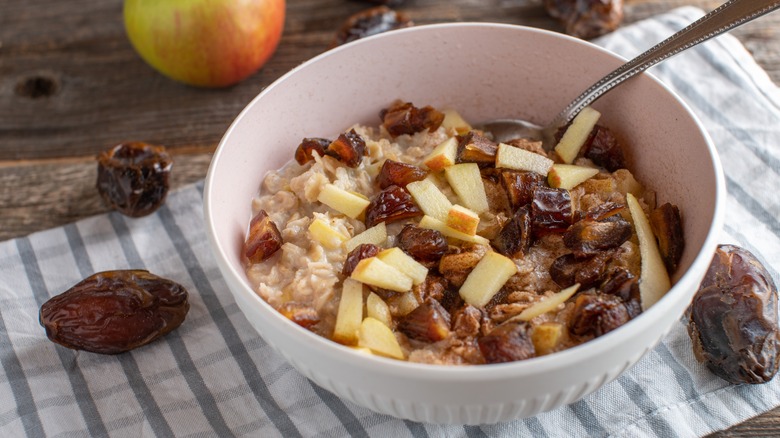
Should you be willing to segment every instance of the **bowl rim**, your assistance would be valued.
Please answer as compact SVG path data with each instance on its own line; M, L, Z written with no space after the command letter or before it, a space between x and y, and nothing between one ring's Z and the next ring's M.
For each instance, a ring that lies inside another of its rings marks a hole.
M300 64L278 78L258 93L242 110L231 123L217 146L208 169L203 192L203 212L211 250L215 253L222 275L230 275L242 286L240 291L230 290L233 295L241 293L265 310L286 330L295 331L294 335L306 344L331 357L340 358L352 365L366 365L386 375L408 376L410 372L419 378L431 381L452 381L452 379L467 378L471 381L486 381L498 378L519 377L566 367L590 357L608 353L611 347L627 341L645 325L673 307L673 303L689 290L697 290L700 279L693 272L705 273L715 251L725 218L726 184L720 159L711 137L689 105L667 85L648 72L637 75L647 77L675 100L693 120L706 145L715 179L715 201L712 222L699 251L688 269L657 303L626 324L604 335L579 345L547 355L506 363L459 366L408 362L363 353L306 330L283 316L251 289L244 273L229 263L225 246L217 240L216 225L211 212L215 174L232 133L255 104L290 77L324 59L356 46L369 44L378 39L392 38L396 35L452 28L502 29L541 34L584 46L625 62L625 58L609 50L584 40L553 31L515 24L476 22L455 22L418 25L366 37L325 51ZM657 343L664 337L659 335Z

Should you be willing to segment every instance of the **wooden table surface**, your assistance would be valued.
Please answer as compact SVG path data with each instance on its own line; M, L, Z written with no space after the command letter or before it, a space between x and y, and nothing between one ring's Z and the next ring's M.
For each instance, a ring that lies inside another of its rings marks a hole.
M288 0L284 34L276 54L260 71L242 83L227 89L198 89L175 83L152 70L135 54L123 31L121 0L0 0L0 241L108 211L95 191L96 167L95 154L126 140L140 140L164 145L174 154L173 188L204 178L214 147L236 115L264 87L295 66L326 50L335 29L351 14L370 6L366 2L343 0ZM408 0L398 9L406 11L416 24L458 21L476 21L513 23L560 31L560 26L546 15L540 0ZM780 12L763 18L733 31L774 81L780 85ZM626 0L624 25L685 4L711 10L721 1L649 0ZM714 436L780 436L780 408Z

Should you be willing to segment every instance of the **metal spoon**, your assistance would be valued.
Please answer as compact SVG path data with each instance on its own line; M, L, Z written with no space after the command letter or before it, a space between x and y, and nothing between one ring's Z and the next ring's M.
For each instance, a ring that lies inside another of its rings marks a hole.
M554 136L561 127L565 126L584 108L591 104L608 91L626 80L656 64L676 54L768 13L780 7L780 0L730 0L650 49L624 64L595 83L573 101L550 123L545 128L521 119L499 119L482 123L479 128L492 133L495 140L501 142L520 137L543 141L543 149L550 151L556 144Z

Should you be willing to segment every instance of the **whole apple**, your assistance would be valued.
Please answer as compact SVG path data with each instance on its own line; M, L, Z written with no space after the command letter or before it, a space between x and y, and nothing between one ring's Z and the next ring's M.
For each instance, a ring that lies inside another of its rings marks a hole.
M134 48L147 63L168 77L187 84L204 87L224 87L240 82L258 70L275 52L283 30L285 15L285 0L124 0L124 21L127 34Z

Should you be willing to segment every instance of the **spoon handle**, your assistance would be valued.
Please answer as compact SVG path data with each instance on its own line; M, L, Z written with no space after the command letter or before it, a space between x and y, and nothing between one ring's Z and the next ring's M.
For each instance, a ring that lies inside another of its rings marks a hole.
M560 127L567 124L585 107L592 103L608 91L625 80L678 53L721 34L770 12L780 7L780 0L730 0L655 46L619 67L594 84L572 102L556 117L551 126Z

